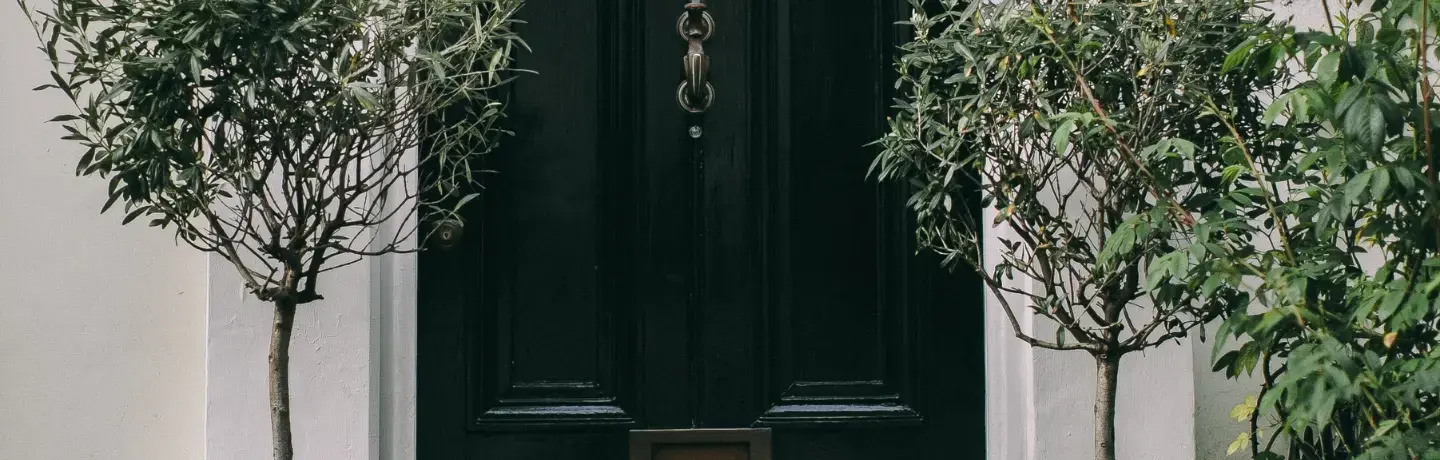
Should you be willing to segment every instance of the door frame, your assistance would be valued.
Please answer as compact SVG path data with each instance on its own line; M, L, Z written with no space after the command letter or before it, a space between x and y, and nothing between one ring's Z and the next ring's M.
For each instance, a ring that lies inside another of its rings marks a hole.
M318 449L348 452L347 460L415 460L417 451L418 319L419 255L411 253L364 258L361 262L332 273L325 283L328 298L312 305L311 324L297 324L297 344L309 333L323 334L332 329L341 330L319 354L327 359L362 360L366 365L363 373L343 373L321 366L296 367L293 371L298 379L313 379L349 390L342 396L308 394L300 387L294 396L295 406L316 419L297 423L297 438L317 440ZM207 255L205 459L249 458L267 449L268 416L264 409L263 360L271 309L244 295L243 285L228 263L214 255ZM1011 337L1013 333L992 293L986 291L984 305L986 457L993 460L1021 460L1035 458L1036 414L1033 352L1026 344ZM1005 228L983 235L987 253L997 249ZM385 235L403 234L399 222L389 222L375 230ZM1032 315L1022 315L1022 327L1029 327ZM326 401L324 408L310 408L311 401ZM364 413L364 423L351 419ZM358 424L364 433L353 433ZM417 180L405 182L411 188Z

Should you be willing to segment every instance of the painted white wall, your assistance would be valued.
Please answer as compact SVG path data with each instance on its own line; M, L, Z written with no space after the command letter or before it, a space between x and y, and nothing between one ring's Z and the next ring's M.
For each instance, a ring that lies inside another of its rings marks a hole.
M302 306L297 313L291 348L292 423L297 460L361 460L370 458L368 416L370 350L369 345L368 277L365 270L340 270L319 283L324 300ZM209 357L207 365L206 448L207 460L245 460L267 458L271 455L267 376L267 359L273 309L245 292L231 265L215 256L208 258L211 272L207 338Z
M1061 460L1093 458L1093 410L1096 372L1094 360L1084 352L1034 349L1014 337L1013 330L998 300L987 295L986 327L987 379L987 420L989 457L993 460ZM1189 339L1129 355L1122 359L1117 398L1116 445L1117 457L1126 460L1197 459L1195 428L1196 384ZM1022 329L1040 338L1051 339L1054 323L1024 311L1020 296L1007 297L1019 315ZM1008 228L1002 226L986 236L987 258L998 259L1000 238L1004 238ZM1023 279L1014 287L1031 290Z
M1117 397L1116 448L1118 458L1129 460L1159 460L1195 458L1194 422L1195 389L1188 340L1124 357ZM1036 349L1034 361L1037 441L1034 459L1090 459L1093 451L1093 411L1095 371L1093 360L1081 352L1059 352Z
M291 351L292 429L296 460L410 460L415 458L415 255L401 254L373 258L323 275L316 289L326 299L301 306L297 313ZM205 452L207 460L250 460L270 457L271 445L267 390L267 358L273 308L246 293L234 267L219 257L211 256L208 301ZM380 231L394 233L394 229L383 227Z
M106 181L73 176L80 152L73 143L58 140L64 130L44 121L67 108L64 96L28 90L49 81L45 57L35 47L37 39L12 1L0 4L0 89L0 247L0 459L202 460L203 454L206 266L203 254L176 246L170 234L140 225L120 226L121 213L98 214L105 199Z

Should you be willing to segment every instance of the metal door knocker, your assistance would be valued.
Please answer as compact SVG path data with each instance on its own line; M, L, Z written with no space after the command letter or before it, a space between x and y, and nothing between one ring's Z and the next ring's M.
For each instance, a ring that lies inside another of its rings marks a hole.
M709 60L703 49L703 42L713 35L715 25L713 17L706 11L706 5L701 2L687 3L677 22L677 31L688 43L688 49L683 59L684 69L684 77L677 89L677 100L681 108L691 113L703 113L713 104L715 96L714 86L707 81Z

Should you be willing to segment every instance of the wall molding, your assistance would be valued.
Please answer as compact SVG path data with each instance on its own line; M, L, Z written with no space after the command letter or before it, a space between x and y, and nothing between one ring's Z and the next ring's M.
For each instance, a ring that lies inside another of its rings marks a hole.
M1015 332L1008 320L1002 306L987 287L985 291L985 379L987 456L989 460L1035 460L1035 419L1034 360L1033 349L1027 344L1015 338ZM998 226L983 234L985 259L998 260L1001 249L1000 239L1013 233L1008 226ZM1020 314L1018 319L1022 328L1029 331L1033 315ZM993 221L996 213L995 209L985 208L980 223ZM1024 300L1017 297L1009 299L1013 306ZM1023 282L1027 290L1031 287L1028 282Z

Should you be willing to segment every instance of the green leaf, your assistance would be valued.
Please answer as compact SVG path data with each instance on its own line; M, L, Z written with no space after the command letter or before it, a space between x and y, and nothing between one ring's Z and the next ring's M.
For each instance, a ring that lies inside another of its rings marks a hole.
M1097 264L1103 267L1109 266L1114 258L1120 255L1129 253L1134 246L1135 240L1134 226L1122 223L1106 240L1099 255L1097 257Z
M1381 322L1389 319L1398 309L1405 297L1406 293L1402 290L1394 290L1387 293L1383 300L1377 313Z
M1293 97L1295 93L1286 93L1278 98L1269 105L1264 112L1261 119L1264 124L1273 125L1275 120L1279 115L1288 105L1288 101Z
M1063 154L1068 150L1071 133L1075 128L1075 122L1073 119L1064 121L1055 131L1052 141L1052 145L1056 154Z
M471 193L464 196L456 202L451 212L458 212L462 208L468 203L481 195L478 193Z
M1195 150L1196 148L1194 144L1188 140L1175 138L1177 139L1171 139L1171 147L1188 159L1194 160L1195 156Z
M1390 184L1390 175L1387 168L1381 167L1376 169L1371 181L1371 194L1373 199L1378 200L1383 199Z
M1296 165L1297 170L1309 170L1313 164L1323 156L1323 151L1316 150L1308 153L1303 157L1300 160Z
M1363 44L1367 44L1374 40L1375 29L1371 21L1362 21L1364 20L1355 22L1355 32L1354 34L1356 43Z
M372 110L380 105L379 100L371 93L366 89L356 86L351 86L350 89L351 93L361 105L364 108L368 110Z
M1405 191L1414 191L1416 183L1414 178L1409 174L1412 172L1405 168L1399 168L1394 173L1395 178L1400 184Z
M1325 151L1327 173L1333 177L1340 177L1344 172L1348 166L1348 162L1344 151L1337 146L1333 146Z
M1350 85L1335 102L1335 112L1338 117L1343 117L1360 97L1363 93L1363 87L1359 85Z
M119 189L114 193L112 193L103 206L100 212L103 214L105 212L116 203L119 198L123 195L123 189Z
M1201 287L1201 295L1208 297L1214 294L1219 287L1223 284L1224 278L1219 275L1211 275L1205 279Z
M1223 354L1217 359L1212 367L1212 372L1218 372L1228 368L1234 364L1239 355L1239 351L1235 350L1231 350Z
M81 119L81 117L74 115L65 114L56 116L48 120L47 122L61 122L79 120Z
M131 211L126 215L122 221L122 225L126 225L147 211L148 211L148 207L142 207Z
M1362 148L1372 155L1378 153L1383 145L1386 122L1385 117L1378 106L1368 97L1360 97L1346 112L1343 132Z
M1151 261L1147 268L1146 285L1146 290L1153 291L1157 288L1167 279L1172 276L1178 276L1183 275L1185 264L1188 260L1185 253L1181 251L1173 251Z
M1309 402L1312 409L1312 415L1316 418L1317 426L1322 430L1331 423L1332 414L1335 406L1338 401L1339 392L1335 391L1327 391L1323 388L1313 392Z
M1229 444L1226 451L1226 455L1232 455L1240 451L1248 445L1250 441L1250 434L1247 430L1239 434L1236 439Z
M83 154L76 167L75 173L76 177L82 175L84 172L91 164L96 151L94 148L90 148Z
M1247 396L1245 400L1240 404L1236 405L1229 414L1230 418L1240 422L1248 421L1258 406L1258 400L1257 396L1252 394Z
M1312 70L1315 74L1317 80L1327 85L1333 84L1337 80L1341 57L1341 52L1330 52L1321 57Z
M198 56L192 55L189 60L189 68L193 81L198 85L202 83L202 73L200 61ZM197 31L200 29L192 29Z
M70 88L70 83L65 80L57 71L51 71L50 74L52 78L55 82L58 88L62 89L66 94L68 98L69 96L72 100L76 98L74 92Z
M1353 321L1362 323L1366 321L1377 305L1377 302L1366 300L1360 302L1356 309L1351 313L1350 320Z
M1248 57L1251 51L1258 41L1258 37L1251 37L1246 40L1231 50L1227 55L1222 65L1221 72L1227 72L1243 63Z
M1375 437L1382 437L1386 435L1398 425L1398 421L1393 419L1386 420L1378 424L1373 435Z
M1228 165L1222 172L1222 184L1227 185L1233 183L1244 168L1242 165Z
M1374 154L1380 153L1380 149L1385 146L1385 123L1386 123L1384 111L1381 111L1381 104L1375 104L1374 99L1371 99L1371 103L1365 107L1365 128L1356 132L1361 139L1362 145L1369 149L1369 153Z

